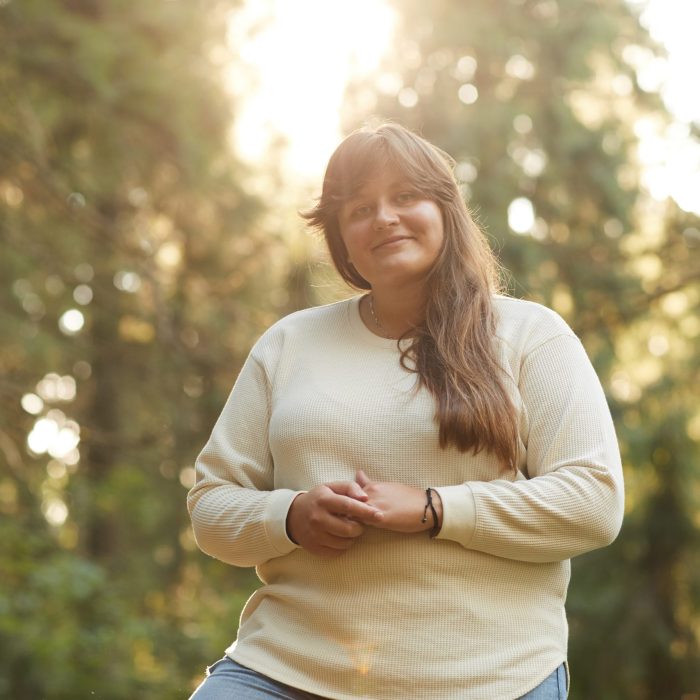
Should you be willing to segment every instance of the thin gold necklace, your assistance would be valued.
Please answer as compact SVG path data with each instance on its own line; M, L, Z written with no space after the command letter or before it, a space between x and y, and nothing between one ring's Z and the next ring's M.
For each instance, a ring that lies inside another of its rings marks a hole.
M374 304L373 294L369 293L369 307L372 318L374 322L378 329L382 332L385 337L391 337L387 331L381 323L378 318L375 311Z

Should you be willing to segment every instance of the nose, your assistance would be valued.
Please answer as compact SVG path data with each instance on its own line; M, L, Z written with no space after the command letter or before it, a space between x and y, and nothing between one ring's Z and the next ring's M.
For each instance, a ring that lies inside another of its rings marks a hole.
M382 201L377 203L375 214L374 227L378 230L397 224L399 221L399 216L395 209L389 201Z

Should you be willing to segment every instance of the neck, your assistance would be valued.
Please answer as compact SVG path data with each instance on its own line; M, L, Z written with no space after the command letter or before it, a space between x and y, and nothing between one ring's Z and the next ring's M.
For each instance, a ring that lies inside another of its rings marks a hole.
M419 325L424 320L425 306L425 300L423 288L400 289L392 288L384 288L375 285L371 292L375 318L370 315L374 327L388 337L397 338Z

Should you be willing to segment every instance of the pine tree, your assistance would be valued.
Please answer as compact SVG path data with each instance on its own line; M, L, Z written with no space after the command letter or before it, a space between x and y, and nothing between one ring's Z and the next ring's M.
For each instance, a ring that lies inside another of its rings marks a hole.
M224 69L235 60L225 40L236 2L28 1L0 3L0 200L0 264L2 313L0 455L1 568L0 696L18 698L129 697L185 697L194 677L233 634L219 623L222 617L237 618L243 595L229 592L250 587L250 576L207 561L194 547L184 500L195 456L204 443L252 341L276 313L267 296L282 282L268 273L270 244L261 238L259 222L265 204L245 190L248 173L227 146L236 108L224 86ZM76 451L35 441L41 421L79 443ZM227 580L227 597L215 591L220 581Z

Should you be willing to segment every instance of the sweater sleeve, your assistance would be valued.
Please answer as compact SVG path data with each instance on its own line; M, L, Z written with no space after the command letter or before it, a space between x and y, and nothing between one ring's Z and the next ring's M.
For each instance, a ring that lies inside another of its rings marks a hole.
M196 481L188 495L187 503L197 544L202 551L224 562L239 566L255 566L294 550L298 546L289 539L286 530L286 518L290 505L298 492L287 489L274 489L274 465L268 444L268 431L270 412L270 388L266 373L260 362L251 355L245 363L208 441L195 462Z
M563 560L609 544L615 539L621 526L624 502L622 470L618 445L608 406L598 378L578 338L569 334L562 334L544 342L527 355L521 369L519 388L529 427L526 441L528 478L514 481L497 480L437 488L443 502L443 526L438 538L457 541L467 548L511 559L533 562L550 562Z

